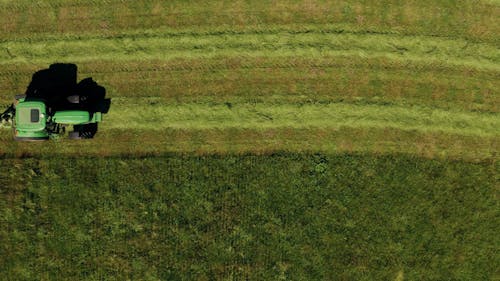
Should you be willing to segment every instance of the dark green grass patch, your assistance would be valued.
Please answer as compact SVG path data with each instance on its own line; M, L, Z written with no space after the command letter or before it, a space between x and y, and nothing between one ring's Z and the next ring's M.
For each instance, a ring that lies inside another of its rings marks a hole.
M230 156L191 156L172 154L150 158L77 158L2 160L0 168L0 274L16 280L50 279L55 280L120 280L131 279L154 280L209 280L213 279L290 280L390 280L400 277L410 280L486 280L494 277L499 260L496 247L500 242L498 236L498 166L495 162L471 163L441 160L428 160L400 155L366 156L345 154L329 155L282 154Z

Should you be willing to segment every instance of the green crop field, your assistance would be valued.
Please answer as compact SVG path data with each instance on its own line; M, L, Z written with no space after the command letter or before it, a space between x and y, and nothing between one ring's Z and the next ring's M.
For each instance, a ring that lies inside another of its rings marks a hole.
M105 88L113 103L94 140L71 141L64 138L43 142L14 142L9 127L0 127L0 280L498 280L500 259L500 192L500 2L495 0L459 1L336 0L214 1L106 0L0 0L0 106L7 109L16 94L24 93L34 73L54 63L76 63L79 79L91 76Z

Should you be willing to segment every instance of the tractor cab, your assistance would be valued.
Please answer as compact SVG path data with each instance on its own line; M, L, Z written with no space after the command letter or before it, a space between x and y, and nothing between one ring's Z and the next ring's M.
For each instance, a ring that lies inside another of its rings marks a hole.
M46 107L44 102L40 101L29 101L25 102L24 99L20 99L15 108L15 138L19 140L44 140L50 138L46 128L47 118Z

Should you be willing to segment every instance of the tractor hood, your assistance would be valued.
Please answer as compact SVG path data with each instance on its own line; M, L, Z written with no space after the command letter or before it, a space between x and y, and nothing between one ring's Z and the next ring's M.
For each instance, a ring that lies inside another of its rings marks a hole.
M52 122L62 124L79 124L96 123L102 121L102 112L97 112L91 113L87 111L75 110L68 110L64 111L59 111L54 114L51 120Z
M92 120L90 118L90 113L86 111L72 110L69 110L65 111L60 111L56 112L52 118L52 122L53 122L61 124L82 124L87 123Z

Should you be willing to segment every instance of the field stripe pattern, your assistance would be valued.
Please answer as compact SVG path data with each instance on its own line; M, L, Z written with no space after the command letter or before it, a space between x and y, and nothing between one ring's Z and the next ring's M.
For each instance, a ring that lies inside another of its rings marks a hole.
M499 8L495 3L481 1L475 5L464 4L460 11L445 3L432 9L426 1L409 1L400 8L391 1L370 5L372 10L344 1L297 3L282 1L278 6L262 1L250 7L244 2L227 2L198 4L173 1L168 5L161 1L143 1L139 4L110 1L105 9L97 2L66 1L40 2L31 8L24 2L5 1L0 4L5 12L3 32L0 36L0 66L0 105L9 105L13 94L23 92L33 72L55 62L78 63L80 77L92 76L107 88L108 95L113 98L113 105L99 132L105 139L121 131L132 131L142 135L148 131L165 132L180 130L184 132L215 129L229 131L236 129L263 132L271 130L327 130L331 134L340 128L367 131L397 130L414 132L419 140L427 139L425 146L433 146L425 134L467 136L489 146L480 148L494 158L499 132L500 51L496 33L499 27L493 23ZM392 151L391 145L374 136L379 151ZM178 150L174 146L184 147L181 143L158 147L158 153ZM303 133L290 134L302 137L294 139L306 148L308 140ZM254 146L250 141L242 151L258 151L257 139ZM6 156L19 153L5 149L6 143L1 149ZM48 17L30 17L36 9ZM438 13L439 9L446 9L449 14L447 18ZM331 153L343 145L329 145ZM218 151L216 147L205 147L204 151ZM219 144L230 145L230 139ZM457 26L458 18L465 26ZM448 139L452 148L455 140ZM480 12L481 18L473 17Z

